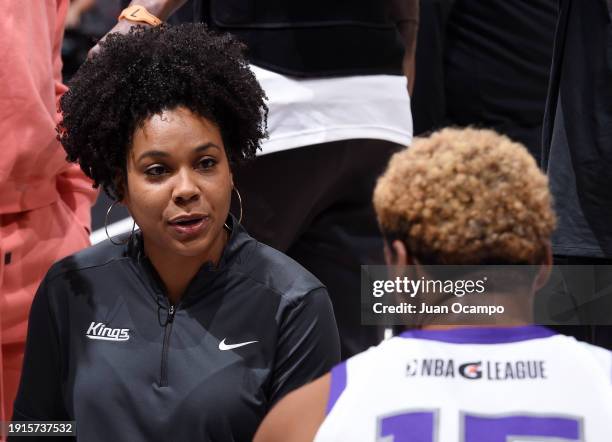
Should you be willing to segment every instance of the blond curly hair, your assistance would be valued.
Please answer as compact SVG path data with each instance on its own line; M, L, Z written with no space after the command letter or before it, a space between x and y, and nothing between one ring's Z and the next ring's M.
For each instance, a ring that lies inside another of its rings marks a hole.
M555 225L547 179L524 146L490 130L446 128L426 138L416 139L411 147L395 154L390 161L386 171L378 180L373 199L380 228L387 239L400 238L406 245L411 255L424 264L539 264L545 258L549 239Z

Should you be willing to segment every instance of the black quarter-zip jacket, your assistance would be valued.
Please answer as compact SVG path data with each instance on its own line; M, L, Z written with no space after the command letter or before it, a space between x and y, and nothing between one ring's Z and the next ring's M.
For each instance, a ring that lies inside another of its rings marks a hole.
M59 261L49 271L36 294L31 311L24 365L13 420L76 420L77 440L89 442L105 441L250 441L268 409L285 394L331 369L339 360L339 342L331 305L325 288L316 278L287 256L254 240L237 224L233 229L218 266L204 265L189 285L180 303L170 306L158 276L144 253L141 236L137 232L126 247L105 242Z

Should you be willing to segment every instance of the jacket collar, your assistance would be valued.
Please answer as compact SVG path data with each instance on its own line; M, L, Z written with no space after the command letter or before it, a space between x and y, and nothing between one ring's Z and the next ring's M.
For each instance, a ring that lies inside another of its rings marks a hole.
M216 287L230 268L239 263L243 257L242 251L254 241L232 215L230 213L226 223L230 230L229 238L216 268L211 261L203 264L189 284L180 302L181 306L192 303L208 291ZM156 302L167 305L169 304L163 283L157 271L147 256L144 247L144 240L140 231L135 231L125 248L125 255L130 258L137 271L153 291L157 298Z

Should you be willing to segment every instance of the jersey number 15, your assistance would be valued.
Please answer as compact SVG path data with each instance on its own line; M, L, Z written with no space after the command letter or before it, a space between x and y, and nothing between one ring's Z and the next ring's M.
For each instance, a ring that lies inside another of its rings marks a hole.
M461 424L463 437L458 439L464 442L506 442L515 438L524 441L551 440L561 440L569 442L584 442L583 436L582 419L563 416L540 415L534 414L516 415L512 414L496 415L481 415L461 413ZM417 410L382 417L378 419L377 441L406 442L438 442L438 410L416 411Z

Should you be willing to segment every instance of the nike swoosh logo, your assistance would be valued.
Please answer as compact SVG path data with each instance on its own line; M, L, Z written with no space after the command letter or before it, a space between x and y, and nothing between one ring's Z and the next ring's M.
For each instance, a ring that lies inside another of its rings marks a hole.
M134 15L140 11L140 9L138 9L134 11L133 10L132 14L129 15L132 17L136 17L136 15Z
M219 350L224 351L230 350L248 345L254 343L259 342L257 341L251 341L234 344L226 344L225 341L225 337L219 344Z

